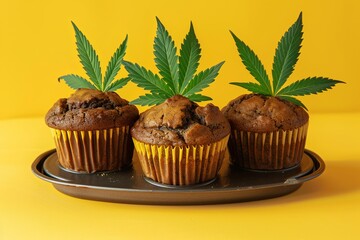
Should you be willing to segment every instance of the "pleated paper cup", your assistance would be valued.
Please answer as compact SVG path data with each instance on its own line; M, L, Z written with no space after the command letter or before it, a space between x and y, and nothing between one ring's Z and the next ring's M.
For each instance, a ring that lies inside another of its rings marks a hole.
M180 186L187 186L206 182L215 179L221 167L226 149L229 136L226 137L216 142L206 145L173 146L149 144L141 142L133 138L136 151L145 177L162 184Z
M91 173L103 171L109 171L120 170L131 165L132 161L133 145L129 131L130 127L128 126L123 126L123 127L100 130L84 131L73 131L61 130L50 128L55 142L59 164L67 170L82 173Z
M231 164L242 168L258 170L276 170L290 168L299 164L302 159L304 151L308 126L308 122L299 128L284 131L282 130L271 132L260 133L244 131L233 129L231 133L228 146L231 158Z

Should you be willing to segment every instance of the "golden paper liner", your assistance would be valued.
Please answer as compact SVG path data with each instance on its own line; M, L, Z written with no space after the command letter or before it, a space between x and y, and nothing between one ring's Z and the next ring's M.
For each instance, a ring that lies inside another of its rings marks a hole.
M132 163L133 145L131 140L131 136L129 132L130 128L129 126L101 130L83 131L74 131L60 130L51 128L51 130L56 146L59 164L66 169L77 172L93 173L100 171L106 171L119 170L128 167Z
M273 132L261 133L250 132L233 129L231 133L228 146L231 157L231 163L236 166L249 169L268 170L275 170L289 168L299 164L303 156L308 128L308 122L301 127L291 130L283 131L281 130Z
M229 135L219 141L206 145L172 146L149 144L141 142L133 138L135 147L143 172L146 177L163 184L184 186L185 185L192 185L208 181L215 178L222 164L229 137Z

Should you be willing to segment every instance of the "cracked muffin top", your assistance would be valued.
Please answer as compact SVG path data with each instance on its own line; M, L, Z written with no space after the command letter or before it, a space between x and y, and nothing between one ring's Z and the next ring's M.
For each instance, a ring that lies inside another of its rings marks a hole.
M86 131L93 130L99 130L131 125L138 119L139 113L137 108L133 105L129 105L128 101L123 99L116 92L103 92L91 89L78 89L68 98L59 99L47 113L45 119L47 125L52 128L64 130Z
M243 131L262 132L270 132L280 130L288 130L300 127L301 126L308 122L309 117L307 112L301 107L289 102L276 97L271 97L255 94L245 94L229 102L227 106L222 109L222 112L229 121L232 128Z
M169 145L173 146L196 145L203 145L212 143L220 140L230 133L230 125L219 109L219 108L211 104L207 104L205 107L201 107L187 98L179 95L175 95L159 105L155 106L140 114L140 117L131 130L131 134L136 140L150 144Z

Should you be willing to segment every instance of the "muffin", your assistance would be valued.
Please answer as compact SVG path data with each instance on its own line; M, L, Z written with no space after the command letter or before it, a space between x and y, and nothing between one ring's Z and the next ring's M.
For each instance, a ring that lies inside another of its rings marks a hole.
M204 107L200 107L199 105L180 95L175 95L159 105L155 106L140 114L140 117L131 130L131 133L144 175L148 178L160 183L172 185L190 185L205 182L215 178L222 164L230 131L230 126L228 122L217 107L212 104L208 104Z
M275 52L272 74L273 79L271 83L263 65L252 49L231 32L241 59L247 69L258 83L234 82L230 83L244 88L253 93L241 96L231 101L222 111L228 119L232 127L232 131L229 143L229 148L233 164L240 167L261 170L274 170L291 168L299 164L302 158L306 141L309 116L305 110L305 105L295 97L299 96L320 93L331 88L342 81L321 77L308 77L283 87L293 70L300 54L303 33L302 12L296 21L281 38Z
M299 164L303 155L306 140L309 115L303 108L289 102L276 97L272 97L255 94L245 94L229 102L227 106L222 109L222 112L229 121L231 126L231 136L229 140L229 150L232 163L237 166L244 168L270 170L289 168Z
M54 138L59 162L62 167L71 171L91 173L101 171L119 170L130 166L132 161L133 145L130 134L130 128L138 118L139 113L137 109L134 105L130 105L115 92L103 92L91 89L78 89L68 98L59 99L48 112L46 115L46 124L52 129L52 133Z
M100 171L107 171L120 170L126 168L132 164L133 144L131 140L130 129L139 116L138 110L134 105L130 105L128 101L120 97L115 91L126 85L131 80L127 77L115 80L115 78L121 68L127 45L127 36L112 56L103 78L101 72L100 63L96 52L86 37L73 22L75 33L78 55L89 80L74 74L70 74L59 77L59 81L64 80L67 85L76 90L69 98L65 98L59 99L47 113L45 119L46 123L51 129L55 142L59 164L65 169L76 172L92 173Z
M201 54L201 49L192 24L181 46L179 57L176 53L176 49L173 39L157 17L157 29L154 41L154 52L156 65L159 70L159 75L135 63L124 61L124 65L132 81L139 86L150 92L132 101L133 104L154 106L141 114L131 131L136 151L140 161L144 175L149 182L168 187L185 186L201 183L205 184L215 178L222 164L231 127L217 106L211 104L201 107L194 102L213 100L199 93L213 82L224 62L219 63L196 74Z

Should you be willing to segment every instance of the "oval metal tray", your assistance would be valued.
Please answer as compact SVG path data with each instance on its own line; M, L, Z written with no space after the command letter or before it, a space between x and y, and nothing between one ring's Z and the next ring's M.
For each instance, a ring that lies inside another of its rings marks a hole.
M89 174L82 174L69 172L59 167L55 150L50 150L38 156L32 165L32 170L35 175L41 179L53 184L56 189L65 194L76 197L86 199L112 202L142 204L177 205L212 204L229 203L258 200L277 197L288 194L296 190L305 182L319 176L325 169L325 165L322 159L315 153L306 149L303 158L299 165L291 169L275 171L255 171L240 169L234 169L229 166L229 157L226 153L225 161L216 180L208 183L194 186L169 188L153 185L144 179L136 154L134 154L133 163L133 167L124 171L108 172Z

